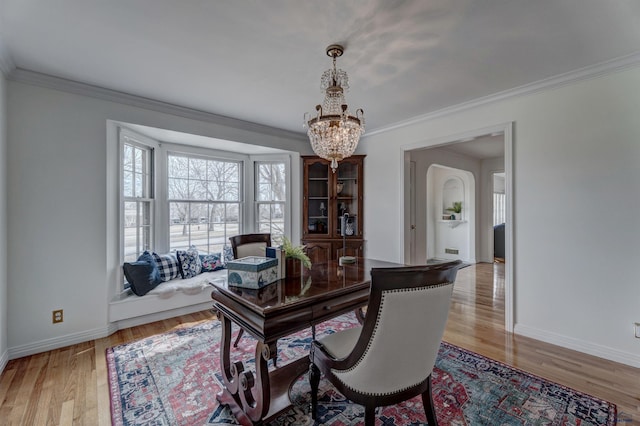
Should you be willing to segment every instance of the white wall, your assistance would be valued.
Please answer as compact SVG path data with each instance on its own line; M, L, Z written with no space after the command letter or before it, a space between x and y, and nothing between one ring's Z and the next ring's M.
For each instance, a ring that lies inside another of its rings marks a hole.
M9 80L8 85L8 265L8 345L11 358L105 335L110 331L107 319L107 290L109 277L114 275L107 263L107 242L113 239L106 231L107 217L113 217L117 212L107 212L106 152L107 120L125 122L295 151L311 152L303 134L298 138L267 131L243 130L214 122L188 118L98 98L69 93ZM55 326L50 322L53 309L64 309L64 322Z
M4 73L0 70L0 253L7 253L7 188L6 184L7 180L7 128L6 89L7 85ZM7 337L8 333L7 302L7 256L1 254L0 259L0 372L3 370L8 360L8 344Z
M637 278L637 264L640 259L640 139L640 90L640 66L537 92L478 105L388 131L367 136L360 148L368 156L365 165L365 188L376 188L376 197L365 197L366 222L365 227L369 256L402 262L404 253L403 204L403 147L448 137L503 123L514 122L513 162L514 298L515 332L640 367L640 339L634 338L632 324L640 321L640 284ZM388 218L398 217L398 224L390 227Z

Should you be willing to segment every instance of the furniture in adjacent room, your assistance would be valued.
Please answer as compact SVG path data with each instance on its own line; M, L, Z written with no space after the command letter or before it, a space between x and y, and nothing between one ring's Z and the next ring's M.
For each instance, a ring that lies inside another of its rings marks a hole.
M330 169L330 162L315 156L303 156L303 203L302 242L306 247L306 252L313 264L319 263L345 256L364 257L363 224L363 169L364 155L354 155L341 161L335 173Z
M505 224L503 223L494 226L494 259L496 259L504 261L505 255Z
M284 278L257 290L234 287L222 282L212 282L212 298L220 320L222 332L220 355L220 363L223 380L223 389L217 398L220 403L228 405L241 424L265 424L291 406L288 393L291 383L308 370L310 359L306 356L269 372L268 360L276 357L276 343L278 339L353 310L367 303L371 279L369 270L374 267L389 267L402 265L386 262L359 258L356 263L341 266L337 260L331 260L323 264L317 264L310 270L304 270L299 279ZM231 326L233 322L257 339L255 351L255 370L247 371L243 361L231 362Z
M316 419L317 395L321 373L348 399L365 407L365 425L375 425L375 407L396 404L421 394L428 424L432 426L437 424L431 392L431 376L447 320L454 283L461 260L435 265L401 267L397 268L375 268L371 270L371 289L366 316L363 325L324 336L312 342L310 376L312 407L312 418Z

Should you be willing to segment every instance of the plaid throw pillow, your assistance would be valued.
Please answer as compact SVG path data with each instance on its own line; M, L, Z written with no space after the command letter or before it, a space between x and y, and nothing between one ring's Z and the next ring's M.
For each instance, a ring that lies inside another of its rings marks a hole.
M157 264L160 274L162 281L168 281L172 279L178 278L180 274L180 268L178 260L173 254L167 254L159 255L154 252L152 254Z
M198 251L194 248L191 248L185 251L180 250L176 251L176 256L180 265L180 273L183 279L194 277L202 272L202 266Z

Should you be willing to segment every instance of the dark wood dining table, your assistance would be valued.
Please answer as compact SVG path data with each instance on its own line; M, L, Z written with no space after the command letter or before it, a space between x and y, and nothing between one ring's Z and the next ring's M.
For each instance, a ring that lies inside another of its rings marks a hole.
M220 363L223 380L223 389L217 398L220 403L228 405L239 422L244 425L264 424L290 408L289 389L292 383L309 368L309 358L305 356L288 364L269 371L268 361L277 357L277 340L345 313L359 309L367 304L371 279L370 274L371 267L392 267L401 265L384 261L361 258L357 258L355 263L342 265L337 260L314 264L310 270L303 270L300 277L282 279L256 290L231 286L225 281L210 282L213 286L212 297L222 327L222 337L220 353ZM231 362L232 340L232 322L256 338L255 357L255 368L249 371L243 361Z

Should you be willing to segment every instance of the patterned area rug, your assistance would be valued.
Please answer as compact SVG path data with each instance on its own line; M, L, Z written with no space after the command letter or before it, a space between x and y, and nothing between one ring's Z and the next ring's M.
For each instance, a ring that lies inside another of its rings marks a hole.
M220 425L237 424L229 409L216 403L216 395L221 389L219 373L220 326L218 321L213 320L196 326L187 327L108 349L107 357L113 425ZM551 382L474 353L443 342L433 374L434 398L439 425L614 425L616 421L616 405ZM349 402L323 379L320 384L318 425L354 425L363 423L363 408ZM379 409L377 425L393 426L426 424L420 396L404 403ZM305 374L293 385L291 394L295 407L274 421L273 425L314 425L308 414L309 388ZM311 336L308 330L278 341L278 364L283 365L308 353ZM330 333L353 326L358 322L353 315L346 315L318 326L317 334ZM252 363L253 339L245 334L235 355Z

